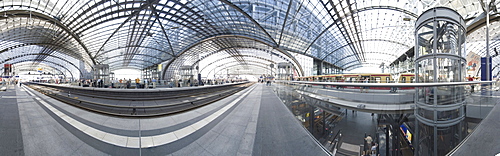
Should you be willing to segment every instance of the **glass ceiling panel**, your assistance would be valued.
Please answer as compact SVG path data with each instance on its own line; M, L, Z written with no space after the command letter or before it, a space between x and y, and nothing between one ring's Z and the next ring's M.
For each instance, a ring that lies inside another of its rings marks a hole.
M253 57L239 57L245 49L258 49L283 54L277 51L303 54L318 60L322 60L346 69L369 65L377 66L382 63L390 63L414 46L413 27L417 16L427 9L438 6L450 7L470 21L482 13L481 1L473 0L454 0L450 1L418 0L403 1L395 0L366 1L328 0L223 0L217 1L209 0L175 1L171 0L149 1L119 0L106 1L94 0L52 0L30 1L9 0L0 2L0 14L0 49L0 60L18 56L9 49L26 47L32 50L27 53L41 53L45 55L29 56L41 61L55 59L46 56L70 57L74 60L83 60L88 67L97 64L109 64L116 69L125 66L136 68L145 68L161 63L176 66L191 65L201 58L208 56L216 56L211 53L221 53L240 62L255 61ZM483 39L476 34L470 37L468 47L482 55ZM35 50L31 45L44 47L40 50ZM494 39L497 31L491 30ZM495 40L491 45L497 45Z

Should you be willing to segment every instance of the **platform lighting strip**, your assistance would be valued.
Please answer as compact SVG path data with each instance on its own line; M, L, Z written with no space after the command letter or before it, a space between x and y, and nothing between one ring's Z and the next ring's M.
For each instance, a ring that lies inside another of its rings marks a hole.
M132 137L120 135L113 134L96 129L80 122L70 117L52 106L38 97L34 98L37 100L44 106L60 118L66 122L70 125L88 135L98 140L114 145L122 147L131 148L147 148L164 145L181 139L193 133L207 125L214 120L231 108L235 105L250 93L256 86L251 87L244 93L232 102L227 105L221 109L195 123L175 131L163 134L151 136L143 137ZM26 91L35 96L29 89L25 88ZM241 93L237 93L234 95L238 95ZM141 144L138 144L140 140Z

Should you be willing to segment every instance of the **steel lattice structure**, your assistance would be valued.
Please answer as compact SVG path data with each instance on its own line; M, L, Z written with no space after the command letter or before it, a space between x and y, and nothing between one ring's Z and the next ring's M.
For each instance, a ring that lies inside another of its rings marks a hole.
M482 56L486 55L484 31L485 23L484 8L487 4L482 1L472 0L452 0L448 1L418 0L403 1L395 0L369 1L341 0L194 0L41 0L5 0L0 2L0 63L5 64L13 64L30 62L34 65L42 63L58 69L63 73L84 74L89 71L97 64L109 64L111 70L125 68L144 69L163 64L165 76L176 73L181 66L197 66L208 65L221 68L220 64L237 61L237 65L261 67L249 62L260 62L261 65L279 62L288 62L294 65L298 75L311 75L311 69L305 69L305 61L297 58L298 55L303 55L346 71L367 66L378 66L382 63L389 64L413 48L414 42L414 21L419 14L432 7L441 6L452 8L462 15L468 23L467 50ZM490 4L491 25L490 31L492 47L496 47L500 42L497 29L500 25L497 8L499 2L492 0ZM500 62L500 58L493 58L494 66ZM500 70L494 69L494 77Z

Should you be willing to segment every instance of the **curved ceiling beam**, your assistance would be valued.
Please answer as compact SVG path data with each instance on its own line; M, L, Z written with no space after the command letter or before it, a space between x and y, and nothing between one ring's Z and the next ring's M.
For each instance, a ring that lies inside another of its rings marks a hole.
M319 34L318 33L318 37L317 35L316 38L312 41L311 42L307 47L303 53L304 54L308 53L307 52L318 39L333 26L337 25L336 23L340 21L340 20L344 18L340 18L334 21ZM324 60L324 59L325 58L321 59Z
M66 77L66 75L61 69L55 68L51 66L44 63L42 64L38 64L41 66L43 66L43 68L48 68L53 69L59 72ZM20 69L19 68L23 69L21 68L25 67L34 67L33 65L28 63L29 64L24 63L25 64L16 64L16 68ZM2 68L4 67L0 68L0 71ZM20 62L22 63L24 62Z
M359 65L363 65L367 64L379 66L381 65L378 63L367 62L361 63L357 63L357 61L358 60L354 60L354 61L349 62L345 64L347 67L345 68L348 69L352 67L352 66ZM384 59L368 59L371 60L382 60ZM355 64L348 66L346 65L352 64L352 63L356 63L358 64ZM387 61L389 60L384 60L386 61Z
M360 40L359 42L376 41L388 42L390 43L397 44L408 48L412 48L411 47L402 43L390 40L382 39L368 39L366 40ZM343 48L344 48L350 44L352 44L350 43L348 44L347 44L337 48L323 57L321 60L327 59L325 58L337 51ZM338 61L334 63L335 65Z
M232 35L222 34L224 35L211 36L213 37L206 38L187 47L178 54L178 56L179 56L185 53L191 49L202 43L212 40L220 38L240 38L247 39L261 43L265 45L272 46L265 42L255 38L249 36L241 35ZM296 59L295 57L281 48L275 48L273 49L277 50L282 53L293 61L294 65L298 71L299 76L300 76L304 75L304 71L301 65ZM178 57L176 57L169 61L163 70L163 73L166 74L168 73L166 71L170 66ZM165 77L165 75L162 76Z
M354 65L349 67L350 70L352 70L363 67L363 64L356 64Z
M270 47L279 47L279 45L277 43L265 29L254 19L240 8L227 0L218 0L226 4L232 8L236 10L242 14L256 25L260 30L264 32L267 36L274 44L274 45Z
M141 68L143 67L134 67L126 66L128 67L120 66L114 66L113 68L114 70L112 71L116 70L125 69L131 69L141 71ZM111 69L111 66L110 67Z
M263 52L269 53L276 56L281 57L283 57L278 54L274 53L274 52L263 49L258 48L254 47L244 46L233 46L231 47L223 48L216 51L212 52L207 55L204 56L196 61L195 62L192 66L196 65L196 64L212 55L216 54L222 51L230 49L252 49L260 51L265 51ZM282 58L285 60L290 63L292 63L289 59L285 58Z
M258 58L256 59L263 60L274 64L277 63L273 61L268 59L256 56L250 55L239 55L244 58L247 57ZM223 57L225 58L221 58L212 62L208 64L199 71L200 73L205 69L211 65L220 61L232 58L233 57Z
M106 10L112 10L113 7L119 8L123 3L125 5L129 4L140 3L140 2L133 1L129 1L121 2L122 4L121 4L116 1L111 5L107 7L102 9L98 9L97 11L93 12L91 12L93 8L94 9L97 8L106 2L107 1L97 1L91 6L89 5L85 10L79 9L82 10L77 16L82 17L80 16L85 15L90 12L91 16L93 16L102 12L103 12L100 17L102 17L110 14L105 12ZM76 24L72 26L76 30L80 29L82 27L87 26L84 24L95 22L96 18L92 20L89 20L91 21L85 23L79 22ZM73 20L69 21L68 24L69 26L80 18L73 18ZM130 11L136 10L136 8L126 8ZM85 4L87 4L91 1L89 1ZM76 26L81 25L78 27ZM121 9L124 10L126 9ZM114 12L116 11L111 11Z
M371 63L364 63L362 64L354 64L347 67L345 68L348 69L354 69L362 67L364 65L370 65L374 67L377 67L381 64Z
M166 39L172 54L170 55L172 56L176 55L175 54L174 50L165 28L163 25L163 24L160 20L161 16L158 14L156 9L151 10L156 18L154 19L157 21L161 28L162 32ZM157 8L153 6L151 2L150 4L149 2L150 8ZM187 19L186 21L188 21Z
M135 17L143 10L150 6L146 3L144 4L138 8L133 12L129 15L128 14L128 18L119 25L115 30L105 41L93 57L93 58L97 57L107 43L120 29L134 17Z
M389 53L387 53L380 51L367 51L364 53L370 54L368 53L378 54L387 55L395 57L396 60L398 57L397 55ZM369 59L368 57L367 59Z
M354 56L355 58L355 55L353 54L346 56L336 61L335 64L347 58L353 57ZM353 60L356 61L360 62L360 60ZM344 67L347 63L343 65Z
M370 58L365 59L368 60L381 60L386 62L390 62L390 60L386 59L382 59ZM345 57L342 59L337 61L340 61L346 58L352 57L355 55L349 55ZM345 66L353 62L360 61L358 60L353 60L355 61L348 62L345 64L343 65ZM363 64L365 63L360 63Z
M0 54L16 48L24 47L29 46L35 45L42 46L50 46L54 47L54 50L62 49L63 50L71 53L72 51L72 50L50 43L24 43L22 44L15 45L1 50L0 49ZM67 53L61 53L63 54L67 54L65 55L71 56L71 55ZM82 57L78 57L74 59L79 59ZM90 66L90 63L85 61L83 61L89 64ZM60 53L62 52L58 52ZM76 56L78 56L77 54Z
M109 65L118 64L123 64L122 60L123 61L131 61L146 62L154 65L155 64L157 63L155 62L153 62L149 60L146 60L133 58L131 59L121 60L113 62L110 62ZM144 66L148 66L150 65L142 64Z
M358 9L353 10L353 14L354 14L366 11L373 10L381 9L384 10L392 10L404 13L413 17L416 18L418 17L418 15L412 12L398 7L390 6L369 6L371 7L366 7Z
M47 62L60 67L63 68L70 73L73 78L75 78L72 73L71 70L70 70L64 66L60 64L50 61L46 60L40 60L43 62ZM22 60L14 62L11 63L14 64L14 65L18 63L26 62L30 61L34 62L37 61L41 61L39 60L33 59L30 59L26 60ZM55 68L51 66L52 68L57 69L59 68ZM65 75L64 72L63 74ZM2 68L4 68L3 66ZM59 69L58 71L60 71Z
M231 67L239 66L243 66L243 64L237 64L233 66L225 66L215 73L215 75L219 75L221 74L217 74L220 72L225 70L223 69L233 68ZM266 69L267 67L262 65L256 64L247 64L250 66L259 68L265 70L269 71L270 70ZM267 73L257 74L254 73L253 75L260 75L265 74ZM270 72L275 75L276 75L276 72L272 71Z
M80 69L75 65L71 62L68 61L63 58L56 56L51 55L43 53L30 53L32 54L27 54L19 55L5 59L5 60L0 61L0 64L6 63L7 61L14 60L14 59L23 57L29 55L44 55L50 57L56 58L63 61L68 63L74 67L79 71L80 75L83 75Z
M217 68L225 66L229 66L231 64L236 63L242 65L249 65L249 63L254 63L259 64L263 66L267 66L268 65L261 63L263 62L261 62L246 60L249 61L244 64L236 60L235 61L231 61L224 64L219 65L215 67L211 70L208 73L209 76L211 72L214 71L214 75L216 73L218 72L215 72L217 69Z
M171 56L175 56L165 51L163 51L160 49L159 49L152 47L147 47L139 45L130 45L128 46L124 46L118 47L108 50L104 51L101 55L104 55L108 53L113 52L113 51L122 49L127 48L139 48L150 49L155 50L161 52L162 52ZM155 58L156 58L159 60L165 61L163 60L158 57L152 57Z
M270 70L265 68L267 68L267 65L260 62L253 61L249 61L249 63L247 64L241 64L241 62L236 61L232 61L225 64L220 64L222 65L217 66L208 72L207 76L209 76L212 72L213 70L214 75L215 75L224 69L226 69L230 67L233 67L237 65L245 65L258 66L264 69L269 71ZM216 72L217 68L221 68L220 67L224 67L217 71ZM272 73L276 73L274 72L271 70ZM257 64L252 64L255 63Z
M135 7L137 8L125 8L117 10L112 8L119 7L129 5L137 4L148 5L149 7L153 14L160 15L157 13L162 13L170 15L175 18L180 19L184 16L190 17L198 13L187 7L183 4L177 4L182 6L182 8L188 10L193 14L188 14L182 11L176 9L167 5L161 5L178 12L174 14L161 10L158 10L151 4L158 3L158 0L153 1L133 1L117 2L105 8L92 12L92 16L96 14L101 18L95 18L90 20L83 24L78 26L77 30L81 32L88 30L88 29L106 22L122 18L127 18L131 15L125 15L125 12L131 12L137 10L137 9L141 10L145 10L148 8ZM176 23L183 27L191 29L192 31L199 32L198 30L192 28L189 24L196 27L196 23L192 23L191 21L185 20L186 24L182 23L178 23L177 21L158 16L158 19L161 19ZM90 9L96 8L98 3L97 3L90 7L81 14L84 14L93 10ZM152 16L149 14L143 14L139 13L137 16L141 15ZM105 12L109 10L115 10L110 12ZM86 29L79 30L84 27ZM112 16L116 14L119 16ZM74 20L69 23L75 22ZM119 15L121 12L123 15ZM90 27L89 24L93 24ZM181 13L180 15L176 14ZM201 16L202 15L196 15ZM104 1L99 1L102 2ZM154 20L157 21L159 20ZM204 31L206 30L201 30Z
M88 26L84 27L86 28L82 30L78 30L78 34L80 34L88 30L89 29L101 24L111 21L123 18L129 19L129 15L126 15L122 12L127 12L127 10L131 10L133 11L137 9L125 9L123 10L112 11L111 13L106 13L111 15L117 14L121 16L113 16L108 18L105 18L105 20L100 20L94 19L96 20L95 23L89 23L93 25ZM159 19L166 20L164 21L174 22L178 24L183 28L187 28L193 31L198 32L200 31L198 31L191 26L189 26L185 24L180 24L175 21L171 19L168 19L164 17L157 18ZM168 30L173 29L177 29L181 27L172 27L170 28L161 28L164 29ZM178 18L180 18L182 17L175 15L171 15ZM172 55L174 55L174 51L172 51ZM139 13L138 15L144 15ZM150 26L154 27L156 26L152 25ZM169 49L173 50L172 48ZM145 15L143 16L148 16L146 15ZM187 31L185 32L190 32L188 31ZM168 38L168 36L165 37Z
M476 31L485 26L486 26L487 22L485 14L483 12L478 18L480 19L475 19L475 21L468 25L467 26L466 31L466 35L472 34L471 33ZM496 22L500 21L500 14L492 14L494 15L490 15L490 25L492 22Z
M367 58L367 60L373 60L387 62L393 61L385 58ZM368 63L370 62L365 62Z
M34 11L26 10L8 10L6 11L0 12L1 13L15 14L18 17L34 18L38 18L42 20L53 22L55 25L63 30L79 43L78 44L85 50L85 52L89 57L93 64L89 65L92 67L96 64L96 60L92 57L90 52L83 42L81 40L76 34L57 19L48 15ZM5 17L0 17L0 20L4 18L7 18Z
M143 64L138 63L134 62L130 62L128 66L122 66L122 64L115 64L111 65L111 63L109 66L111 71L111 69L117 69L130 68L134 69L141 70L143 69L145 65ZM119 68L122 67L124 68Z
M48 67L55 70L59 72L65 77L67 77L65 73L61 70L57 68L52 67L48 65L45 65L45 67ZM20 68L18 67L28 66L32 66L27 64L24 64L20 65L16 65L16 67Z
M345 46L349 46L351 44L346 44L344 45L339 47L335 49L331 52L324 56L321 60L325 60L328 56L341 49L347 47ZM336 62L332 64L335 64L339 61Z
M293 0L290 0L288 5L286 13L283 24L282 25L281 31L278 43L277 45L279 46L281 45L281 41L283 36L284 28L285 28L288 17L290 11L291 5L292 7Z
M0 10L7 10L13 8L17 8L32 9L40 12L44 14L50 15L50 12L48 12L45 10L41 9L31 6L23 4L18 4L12 3L14 4L10 4L5 6L0 6L1 9Z
M362 63L356 62L357 60L356 61L352 61L346 64L346 65L351 64L353 65L345 66L346 71L348 69L349 69L354 66L359 65L360 66L364 64ZM353 63L355 64L352 64Z
M411 45L407 45L403 43L392 40L384 39L367 39L363 40L360 40L360 42L365 42L376 41L387 42L400 45L408 48L411 48Z
M368 7L352 10L352 12L341 17L336 20L319 35L316 38L308 47L304 53L308 52L307 51L313 44L326 30L330 29L331 26L339 21L341 21L348 17L354 16L354 14L358 14L358 13L370 10L380 9L389 10L387 9L392 10L404 13L413 17L416 18L419 16L407 10L399 8L400 7L386 6L370 6L372 7ZM353 51L355 55L359 55L360 54L356 53L356 48L354 48L351 46L350 45L356 45L353 43L357 43L359 44L362 42L360 41L354 41L356 42L351 42L341 47L347 46L349 45ZM337 50L334 50L320 60L324 60L327 56L336 51ZM338 12L335 6L330 6L336 11L334 12ZM333 3L334 2L330 1L330 5L333 5ZM323 3L326 8L327 3ZM358 56L357 57L358 59L362 59ZM361 48L364 46L360 46ZM342 23L341 23L342 25L344 24ZM333 19L333 14L332 17Z
M338 12L343 11L344 8L338 8L335 6L333 6L333 2L330 0L331 4L330 2L331 7L335 13L334 15L333 13L329 11L328 13L332 19L337 19L335 18L343 19L347 17L351 17L351 19L346 19L346 21L348 20L352 20L352 28L351 25L347 25L347 22L342 22L336 23L338 29L339 29L340 33L344 38L344 39L349 46L353 53L359 61L365 60L364 59L363 50L363 46L359 43L355 44L355 40L356 41L361 39L357 31L358 29L356 24L357 24L354 20L354 14L351 13L353 9L352 9L350 5L348 5L348 10L344 11L344 15L343 13L341 17L341 14ZM323 5L324 3L325 8L328 8L326 4L322 1ZM347 12L347 14L345 14L345 12Z
M161 61L163 60L159 58L158 57L146 54L135 54L135 56L141 56L153 58ZM121 57L124 55L115 55L111 57L106 58L108 59L117 58L117 57ZM150 60L149 62L151 62Z

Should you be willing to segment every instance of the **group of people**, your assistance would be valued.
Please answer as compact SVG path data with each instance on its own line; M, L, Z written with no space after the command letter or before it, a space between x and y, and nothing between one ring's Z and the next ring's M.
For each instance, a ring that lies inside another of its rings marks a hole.
M104 83L102 79L96 79L98 80L92 79L81 79L78 84L79 86L88 87L96 87L100 88L104 87Z
M100 79L94 80L96 79L83 79L81 80L80 80L78 85L80 86L87 87L96 87L100 88L107 87L104 83L104 80ZM119 79L119 80L115 78L110 80L111 86L109 87L114 88L131 88L132 81L133 80L124 78L125 79ZM157 80L155 79L144 79L141 83L141 79L137 78L135 79L136 87L134 88L149 88L149 85L152 85L152 88L156 88ZM144 86L144 87L142 86L143 84Z
M154 79L143 79L142 83L141 84L141 79L137 78L135 80L136 85L136 89L141 88L147 89L151 87L149 86L150 84L152 88L156 88L157 82L157 80L153 78Z
M270 79L264 80L266 79L259 79L258 82L262 83L266 82L266 86L271 86L272 82L272 80Z

